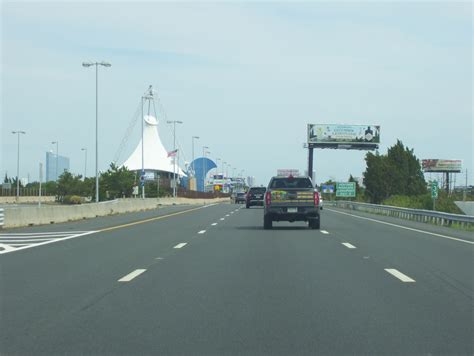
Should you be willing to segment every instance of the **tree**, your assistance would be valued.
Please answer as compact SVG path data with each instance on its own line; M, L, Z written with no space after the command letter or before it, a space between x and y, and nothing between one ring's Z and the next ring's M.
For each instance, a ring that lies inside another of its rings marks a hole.
M57 195L59 201L63 201L66 196L76 195L80 196L83 192L83 184L81 175L74 175L67 171L63 172L58 179L57 186Z
M132 193L133 186L135 181L135 176L134 172L130 171L125 167L119 167L115 164L111 162L110 168L106 172L102 173L100 178L102 183L100 184L101 190L101 196L105 195L109 198L112 199L124 197L130 197Z
M365 193L372 203L380 203L385 199L393 195L403 195L412 196L422 194L426 192L426 185L419 161L414 154L414 150L404 146L399 139L397 143L388 149L387 155L372 154L371 152L367 153L365 160L367 165L364 175L364 183L366 187Z

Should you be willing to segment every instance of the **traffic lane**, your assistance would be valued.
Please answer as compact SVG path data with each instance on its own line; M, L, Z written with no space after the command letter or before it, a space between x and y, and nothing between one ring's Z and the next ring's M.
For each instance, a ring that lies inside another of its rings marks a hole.
M228 205L210 207L156 221L99 233L71 240L4 255L0 259L1 277L2 315L3 323L9 326L8 332L0 333L5 345L14 342L19 334L34 335L36 330L46 328L65 313L75 312L99 300L117 288L117 280L133 270L159 262L156 258L169 256L174 253L173 247L177 244L190 239L212 220L213 221L233 207Z
M418 278L425 278L426 285L439 292L440 287L450 295L451 290L456 301L460 295L459 292L472 299L474 294L474 245L467 243L404 229L399 227L382 224L369 220L364 220L327 209L325 216L325 224L335 236L352 242L366 252L368 256L372 256L384 263L391 263L402 268L407 269ZM465 304L465 299L461 298L461 304ZM371 217L378 220L377 216Z
M37 350L46 353L64 353L73 350L79 353L146 354L240 354L253 355L322 354L387 354L427 353L438 354L469 351L464 331L452 335L453 319L465 328L462 318L444 319L446 306L435 303L415 284L403 283L333 239L316 230L310 230L301 225L281 223L281 228L267 231L262 228L262 210L239 210L193 240L177 253L150 267L145 273L111 293L84 310L67 315L36 336Z
M0 234L17 233L60 232L65 231L95 231L109 227L123 224L164 215L196 208L206 206L204 205L176 205L174 206L161 206L156 209L142 211L111 215L93 218L78 220L68 222L33 226L14 228L4 228L0 230Z
M329 206L324 208L326 210L331 211L336 211L354 215L358 216L362 218L375 219L384 222L401 225L408 228L417 229L432 233L451 236L457 238L474 242L474 236L472 232L458 228L448 227L427 223L412 221L410 220L387 216L352 210L346 209L337 208Z

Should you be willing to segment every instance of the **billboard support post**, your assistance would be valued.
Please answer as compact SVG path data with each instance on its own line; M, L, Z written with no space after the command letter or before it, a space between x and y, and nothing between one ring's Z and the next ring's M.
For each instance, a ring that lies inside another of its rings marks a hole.
M309 150L308 155L308 175L313 181L313 147L309 146L308 149Z
M445 186L446 193L448 193L449 195L450 189L450 177L449 172L445 172L445 180L446 188Z

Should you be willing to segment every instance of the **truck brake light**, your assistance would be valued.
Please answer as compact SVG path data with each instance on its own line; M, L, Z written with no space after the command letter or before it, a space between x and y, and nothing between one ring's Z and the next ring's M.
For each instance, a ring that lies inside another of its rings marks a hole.
M265 201L266 205L269 205L271 202L271 192L267 191L265 194Z
M315 206L319 206L320 199L319 192L314 192L314 202Z

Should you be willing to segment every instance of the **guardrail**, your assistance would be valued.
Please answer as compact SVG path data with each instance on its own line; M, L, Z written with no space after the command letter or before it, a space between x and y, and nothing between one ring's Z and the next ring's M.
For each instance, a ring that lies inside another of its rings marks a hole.
M3 227L4 223L4 209L2 208L0 208L0 230Z
M454 223L458 224L463 227L474 226L474 216L447 213L427 210L406 208L357 202L347 201L324 201L325 205L333 206L346 209L362 211L382 215L395 217L415 221L435 224L445 226L450 226Z

